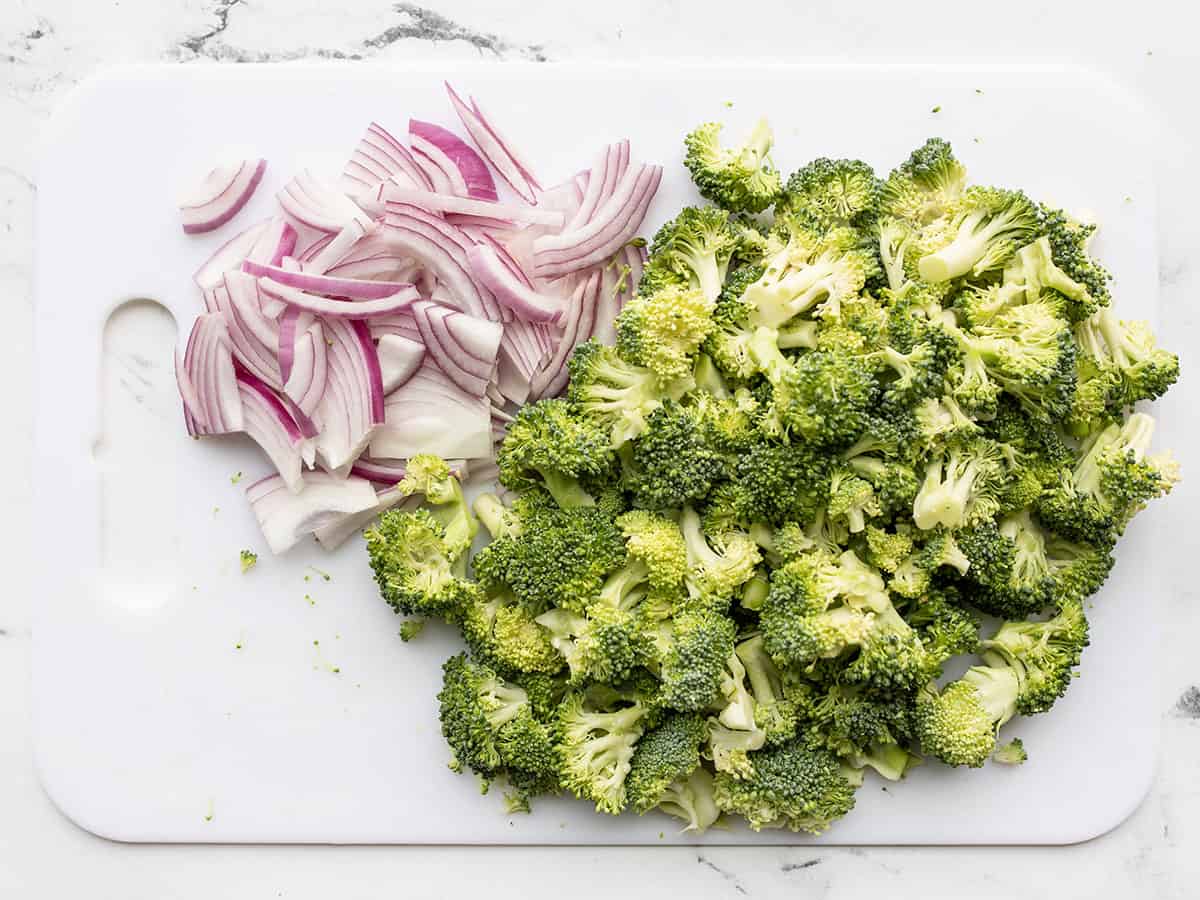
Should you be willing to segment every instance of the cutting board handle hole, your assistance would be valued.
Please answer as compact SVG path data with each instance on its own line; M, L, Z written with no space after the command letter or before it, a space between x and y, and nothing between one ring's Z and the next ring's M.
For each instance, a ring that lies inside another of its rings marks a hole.
M99 428L91 449L99 480L99 530L102 567L118 583L151 560L173 560L178 539L175 524L180 510L178 484L178 445L184 429L172 362L179 332L175 318L164 304L149 298L134 298L117 305L103 326L99 383Z

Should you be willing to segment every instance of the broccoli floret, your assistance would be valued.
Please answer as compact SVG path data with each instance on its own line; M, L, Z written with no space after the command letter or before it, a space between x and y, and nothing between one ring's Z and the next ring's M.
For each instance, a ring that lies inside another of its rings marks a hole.
M1048 531L1025 509L1006 516L998 522L994 535L1000 546L989 548L982 532L976 532L968 546L968 558L979 553L986 560L1001 560L989 568L987 563L969 570L968 576L981 587L969 594L971 602L984 611L1008 618L1022 618L1039 611L1056 600L1074 598L1080 600L1099 590L1114 563L1106 545L1096 546L1066 540Z
M908 704L870 698L857 688L837 685L816 687L806 685L800 707L803 720L803 740L807 745L833 753L857 768L869 765L890 780L898 780L904 773L910 762L909 754L900 744L909 740L912 731L911 714Z
M928 224L949 212L966 188L966 170L956 159L949 144L941 138L931 138L910 155L908 159L891 173L882 188L881 206L888 215L919 225Z
M982 767L995 748L997 729L1015 715L1019 684L1015 672L1008 667L973 666L959 679L946 686L940 693L931 687L919 693L915 712L916 727L923 750L951 766Z
M856 296L876 270L877 263L872 254L860 248L858 236L851 229L839 228L825 234L818 234L803 227L795 227L791 231L786 245L767 262L761 277L746 288L742 298L749 308L749 325L780 330L796 317L809 312L820 317L839 318L842 303Z
M953 202L944 216L923 228L918 239L918 270L922 279L931 283L945 282L969 274L977 276L1004 266L1018 249L1035 236L1040 225L1037 209L1022 192L972 186Z
M1151 499L1167 494L1178 479L1178 466L1169 453L1158 456L1147 455L1154 429L1154 421L1149 415L1134 413L1121 426L1114 423L1095 435L1081 449L1082 455L1072 471L1066 473L1043 497L1038 510L1043 519L1055 530L1069 537L1102 545L1121 533L1129 519Z
M1097 309L1098 305L1088 292L1086 285L1076 281L1055 264L1050 239L1044 236L1021 248L1003 272L1003 279L1006 286L1014 286L1023 292L1025 302L1036 302L1044 296L1067 318L1073 322L1085 318Z
M690 595L719 604L727 602L737 588L753 577L761 556L757 546L748 535L734 531L710 535L703 534L699 514L689 506L681 511L679 525L685 541L689 568L685 581Z
M992 759L998 763L1006 765L1019 765L1027 761L1028 755L1020 738L1013 738L1010 742L997 748L992 755Z
M944 396L940 398L926 398L915 407L914 416L920 438L925 445L931 449L973 437L979 433L980 427L962 408L952 396Z
M970 441L959 442L936 454L926 465L924 480L913 504L913 519L918 528L931 529L939 525L952 529L994 516L999 507L999 495L1004 486L1006 473L1003 454L994 442L981 438Z
M737 454L743 452L760 439L757 427L758 402L747 388L737 388L730 396L723 398L698 392L687 398L688 404L687 409L706 440L713 448L725 454Z
M523 490L539 485L545 488L562 508L594 505L594 498L580 485L579 478L600 476L612 468L614 461L605 429L594 422L576 414L568 402L561 399L546 399L522 408L513 422L509 424L506 437L497 455L501 483L511 490Z
M1056 210L1043 207L1041 211L1042 227L1050 244L1053 262L1074 282L1083 285L1090 303L1084 304L1068 304L1067 309L1072 321L1077 321L1093 313L1097 308L1109 305L1111 299L1108 286L1111 276L1087 251L1088 244L1096 229L1095 224L1084 225L1074 220L1061 210Z
M563 785L579 798L594 801L598 812L617 815L625 808L627 796L625 783L630 771L636 744L644 731L648 710L642 699L632 699L610 691L570 694L563 703L558 716Z
M652 370L623 361L614 348L589 340L576 348L569 362L570 380L568 398L585 414L611 429L610 444L615 449L644 432L646 425L646 417L666 399L678 400L693 387L691 375L663 383Z
M905 618L917 632L924 648L927 665L925 675L931 681L941 677L943 665L954 657L976 652L979 644L979 618L961 605L958 593L952 587L932 588L905 610Z
M657 646L661 660L659 675L662 682L661 701L665 706L682 711L696 711L706 709L719 695L724 668L733 651L736 628L732 620L713 610L705 609L682 609L659 632Z
M715 207L685 207L676 218L661 226L651 243L650 254L657 264L666 266L692 287L700 290L710 304L718 300L732 256L740 244L738 233L729 226L727 212Z
M464 653L448 659L443 668L443 687L438 696L442 731L453 753L452 768L459 772L464 764L488 780L502 767L522 771L534 777L553 777L558 767L558 756L550 729L534 717L528 696L523 689L502 679L489 667L470 661Z
M720 145L721 123L707 123L700 126L685 137L686 156L684 161L701 196L732 212L758 213L774 203L781 189L780 175L771 164L768 155L773 143L773 135L766 118L759 120L742 145L727 149Z
M1006 621L992 637L981 642L982 657L990 666L1008 666L1016 673L1019 689L1016 704L1017 711L1026 716L1047 711L1066 691L1074 677L1074 670L1079 664L1082 652L1089 642L1088 625L1081 601L1071 599L1061 601L1058 613L1047 621Z
M564 510L552 505L538 509L530 503L514 505L514 512L522 508L520 535L499 537L475 555L472 562L476 578L490 591L509 589L535 615L556 606L580 612L597 593L606 575L624 564L626 555L624 538L612 517L601 505Z
M632 469L627 473L626 482L637 506L653 509L674 508L706 496L715 482L723 478L730 466L726 457L707 442L704 430L691 411L668 399L647 417L646 431L632 444Z
M827 507L826 514L840 523L844 523L850 534L858 534L867 527L867 518L879 516L882 510L876 498L873 486L864 478L845 468L839 468L832 474L830 486L830 499Z
M865 532L867 548L866 561L883 572L894 573L913 551L914 547L913 537L910 533L898 531L890 532L873 525L867 525Z
M888 289L894 293L900 291L910 284L905 264L911 246L915 236L914 227L911 223L890 215L885 215L877 221L874 231L877 243L880 261Z
M855 787L845 773L837 757L830 753L793 743L750 753L753 774L742 779L725 772L718 773L715 780L715 797L719 809L744 816L753 830L771 827L785 827L791 830L818 834L853 808Z
M702 347L721 370L730 378L747 379L757 371L757 367L749 352L749 345L755 329L748 323L752 307L744 299L745 290L762 277L765 270L760 266L744 264L731 272L722 288L711 316L712 328Z
M626 790L630 807L640 814L656 808L687 821L686 831L704 832L720 815L712 798L711 778L692 778L700 768L699 748L707 733L704 719L696 714L676 713L667 716L661 724L644 735L637 745L626 782Z
M921 535L921 546L900 563L888 584L890 590L905 598L918 598L927 592L936 573L943 567L952 568L961 575L967 573L971 562L956 542L952 533L941 527Z
M640 561L647 567L647 580L653 587L666 589L681 587L688 569L686 544L678 525L670 519L644 510L635 510L618 517L617 524L625 535L628 554L632 559Z
M863 229L876 214L882 184L868 164L859 160L834 160L820 157L794 173L788 180L778 206L786 208L789 212L820 230L847 226Z
M798 712L795 703L785 695L782 675L766 651L762 635L758 634L740 643L736 649L736 654L745 670L745 677L749 684L749 692L753 699L753 726L764 733L767 744L773 746L789 741L796 735L798 724Z
M625 304L616 320L617 350L622 358L632 364L646 367L663 381L673 381L691 376L697 350L713 329L712 313L715 301L707 297L700 289L683 286L665 286L650 294L639 294Z
M426 509L411 511L393 509L385 512L377 525L365 532L370 563L383 598L397 613L438 617L453 621L461 615L463 610L483 596L479 586L465 578L466 560L461 539L449 540L447 529Z
M1105 309L1077 325L1075 334L1080 346L1085 348L1104 383L1111 386L1106 398L1108 413L1113 414L1140 401L1158 399L1177 380L1179 373L1178 356L1158 347L1147 322L1119 320L1110 310Z
M847 445L862 433L875 402L879 387L870 361L861 356L836 351L814 351L801 354L794 364L783 356L774 340L775 334L768 329L758 329L750 350L773 386L771 401L773 412L787 432L794 432L808 442L824 446Z
M511 594L506 593L487 599L481 599L469 605L462 615L461 627L465 641L476 659L521 672L556 674L563 666L563 658L550 642L546 632L534 620L527 609Z
M712 717L707 722L709 729L708 741L704 752L705 758L711 760L713 767L719 776L724 774L732 778L750 778L754 772L750 754L764 746L766 737L765 731L756 727L750 730L731 729L720 723L716 717Z
M433 505L429 513L444 529L444 539L455 555L465 552L470 546L478 529L478 523L474 518L465 499L459 479L452 474L448 463L433 454L415 454L407 463L405 477L396 485L401 495L410 496L415 493L423 494L427 503Z

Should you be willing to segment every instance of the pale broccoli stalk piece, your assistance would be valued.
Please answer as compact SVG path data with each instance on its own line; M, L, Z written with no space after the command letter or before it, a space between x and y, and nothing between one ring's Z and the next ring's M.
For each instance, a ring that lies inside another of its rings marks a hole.
M758 547L748 535L741 532L729 532L708 537L701 531L701 517L692 507L685 507L680 514L679 526L685 540L689 570L685 580L689 593L696 598L706 598L718 603L727 602L736 589L753 577L761 558Z
M999 495L1004 485L1006 472L1003 456L995 442L978 439L953 446L935 456L926 466L924 480L913 504L913 519L918 528L928 530L940 525L952 529L995 515L1000 506Z
M773 144L773 135L768 121L764 118L759 120L741 145L728 149L720 145L721 124L712 122L701 125L685 137L686 156L684 161L700 194L730 212L759 213L772 204L781 191L781 177L769 160L769 152Z
M754 770L750 753L763 747L766 741L766 733L761 729L741 730L726 728L716 717L708 718L709 734L705 757L711 761L717 773L723 773L735 778L747 778L753 776Z

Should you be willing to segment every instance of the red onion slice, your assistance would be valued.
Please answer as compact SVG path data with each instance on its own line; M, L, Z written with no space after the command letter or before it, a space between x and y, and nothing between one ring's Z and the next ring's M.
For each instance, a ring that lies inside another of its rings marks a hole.
M306 262L306 270L318 274L323 274L346 255L375 225L365 226L358 221L353 221L320 248L319 252L312 254Z
M371 218L343 194L334 191L321 183L310 173L305 171L294 177L276 196L290 223L298 233L297 250L301 255L324 237L336 234L352 221L357 221L366 228L371 224Z
M257 263L247 260L242 269L252 275L268 279L277 284L313 293L356 300L380 300L394 296L399 290L413 287L409 284L400 284L393 282L342 278L308 272L292 272L279 267Z
M557 322L564 311L564 306L559 298L540 294L521 282L504 263L491 245L478 244L467 253L474 277L488 288L499 302L511 309L520 318L535 322Z
M434 159L441 169L443 159L458 172L465 189L463 195L483 200L496 201L498 197L494 180L484 161L478 153L452 132L433 123L410 119L409 132L416 146L416 139L421 139L423 151L432 146L440 155L441 159Z
M258 331L247 324L246 316L233 301L236 293L238 305L246 303L236 272L227 273L225 283L205 294L211 302L210 312L219 312L224 318L229 332L234 359L257 378L278 389L283 381L273 347L260 339ZM253 307L249 312L261 318L257 303L257 288L252 279L251 287Z
M224 317L219 314L205 314L197 317L189 336L182 359L176 358L176 373L189 433L193 436L233 433L242 430L243 420L232 353L232 346Z
M303 486L302 471L303 447L306 441L295 421L275 393L263 382L243 370L237 373L239 394L243 406L244 432L257 443L275 466L290 491L295 494Z
M371 440L377 426L383 423L385 417L382 379L377 352L366 325L359 321L328 319L323 323L325 335L328 340L328 374L326 387L312 419L321 431L317 437L317 449L324 467L343 477Z
M353 196L374 191L380 184L395 179L399 181L409 180L418 186L429 188L433 186L408 149L381 126L373 122L368 127L366 133L353 152L343 171L342 184L346 193Z
M270 549L277 555L284 553L306 536L347 514L358 513L374 507L378 502L375 490L369 481L356 478L337 478L321 472L313 472L305 476L303 487L298 493L292 493L281 475L271 475L251 485L246 492L256 518Z
M532 225L541 225L557 229L562 227L564 219L562 212L532 208L523 208L495 202L395 186L388 186L381 193L390 212L392 203L413 205L429 211L462 214Z
M441 369L460 389L476 396L483 396L495 366L503 329L498 323L469 316L426 301L413 304L412 313L428 353Z
M515 145L503 135L493 121L487 115L477 101L475 97L471 95L470 100L472 110L476 117L498 143L503 151L514 163L533 189L541 191L541 185L533 174L532 167L516 149Z
M566 387L568 378L567 361L577 345L587 339L593 329L596 306L601 283L601 274L594 270L587 278L579 284L571 298L567 317L563 326L563 331L554 354L532 381L530 395L531 399L540 399L557 395Z
M184 233L195 234L214 230L232 219L248 201L261 181L266 170L266 159L240 161L233 164L212 169L195 195L179 204Z
M282 283L271 277L264 277L259 280L260 287L265 294L289 305L323 316L351 319L364 319L396 312L411 305L420 295L412 285L389 284L394 293L375 300L347 301L335 300L315 295Z
M464 127L484 157L517 194L532 205L536 202L535 191L538 187L537 182L522 167L508 147L488 126L476 110L467 106L447 81L446 87L451 103Z
M371 457L408 458L420 452L434 453L445 458L488 458L492 451L489 404L485 398L472 395L456 386L427 354L416 374L404 385L386 397L385 425L377 431L369 446Z
M471 275L464 251L458 244L427 224L408 215L402 217L390 214L383 227L394 249L416 259L433 272L439 281L446 284L465 312L485 318L494 318L487 314L483 299Z
M215 251L211 257L194 273L193 280L203 290L210 290L220 283L225 272L237 269L252 251L260 237L271 226L271 220L266 220L249 227L232 238Z
M628 167L630 146L628 139L603 147L587 178L587 185L575 215L566 225L565 230L575 230L588 222L597 210L611 195L616 185L625 173Z
M379 359L383 392L385 396L402 386L416 373L427 351L422 343L397 334L383 334L378 338L377 351Z
M291 343L284 344L284 330L281 326L280 345L281 368L285 353L285 347L291 347L289 372L283 391L302 430L306 436L312 437L316 435L317 429L311 418L315 413L328 385L329 370L328 359L328 345L325 339L324 328L320 322L301 322L298 315L289 330Z
M542 237L535 242L536 273L543 277L564 274L594 265L610 258L635 236L661 180L662 167L644 165L636 169L630 168L610 198L586 225L572 232Z

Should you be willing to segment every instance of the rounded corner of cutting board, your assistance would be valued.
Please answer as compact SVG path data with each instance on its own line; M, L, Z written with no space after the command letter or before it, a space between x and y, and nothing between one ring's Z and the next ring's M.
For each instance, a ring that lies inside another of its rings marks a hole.
M86 791L71 790L59 784L60 771L46 761L35 740L34 751L35 770L40 784L48 800L57 812L72 825L91 835L104 840L120 843L130 843L135 839L123 832L115 820L99 808L93 808L91 795Z
M1103 793L1104 805L1099 807L1093 806L1087 821L1072 821L1060 838L1046 842L1062 846L1075 846L1099 839L1120 828L1138 811L1149 795L1156 776L1156 767L1151 759L1144 765L1135 766L1141 777L1122 784L1116 793L1107 788ZM1157 741L1152 746L1157 750Z

